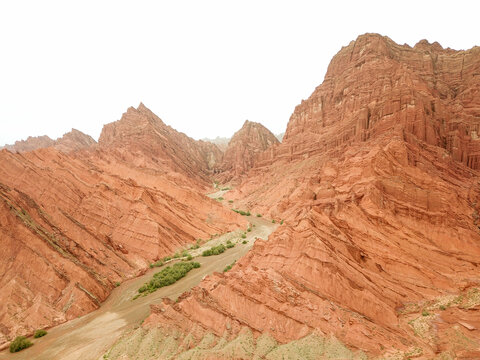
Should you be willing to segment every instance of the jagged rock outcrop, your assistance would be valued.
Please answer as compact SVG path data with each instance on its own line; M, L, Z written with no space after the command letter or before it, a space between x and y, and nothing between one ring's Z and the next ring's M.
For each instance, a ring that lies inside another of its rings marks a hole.
M241 129L235 133L229 142L224 154L222 163L219 169L218 179L222 182L228 182L234 177L238 179L250 169L254 165L256 157L271 146L279 143L278 139L266 128L259 123L253 122L246 120Z
M29 137L26 140L16 141L14 145L5 145L4 148L12 152L26 152L44 148L53 147L63 152L70 152L89 148L95 145L96 141L91 136L87 135L76 129L72 129L70 132L66 133L60 138L53 140L49 136Z
M404 352L401 356L480 358L480 335L476 328L480 297L475 294L466 302L464 293L479 294L480 232L479 227L480 185L478 158L480 142L477 136L480 119L480 48L456 51L422 41L413 48L396 44L387 37L367 33L345 47L332 60L324 81L307 100L297 106L289 122L283 142L261 153L244 181L233 191L224 195L238 206L285 222L268 240L257 242L251 252L228 273L212 275L174 304L164 304L163 311L153 313L146 323L176 328L201 338L209 330L220 336L226 332L234 336L245 325L257 334L267 332L283 343L297 339L313 331L334 335L351 348L363 350L371 355L392 355L394 349ZM453 314L459 314L464 325L455 321Z
M46 148L54 145L55 141L49 137L45 135L46 136L29 137L25 140L16 141L13 145L5 145L2 149L4 148L12 152L24 152L31 151L42 148Z
M86 149L88 149L96 144L96 141L90 136L76 129L72 129L71 131L65 134L60 138L55 141L54 147L60 151L65 152L76 151Z
M103 150L113 149L117 157L130 164L143 167L177 172L192 178L199 178L204 181L209 180L208 176L216 165L222 160L222 153L217 146L211 143L202 141L196 141L164 124L162 120L141 103L137 109L130 107L120 120L109 124L105 125L99 139L99 145Z
M205 183L202 179L208 172L209 162L217 149L213 144L194 141L164 125L150 122L157 121L155 116L141 105L140 110L130 109L120 123L107 125L103 132L100 145L81 152L65 153L53 147L15 154L6 150L0 150L0 232L2 257L0 261L0 345L17 335L32 333L34 329L55 325L93 310L107 297L116 282L130 278L145 270L151 262L168 255L200 238L246 226L246 221L239 215L221 206L219 202L205 196ZM66 148L71 148L86 139L75 131L56 142ZM124 123L133 122L131 127Z

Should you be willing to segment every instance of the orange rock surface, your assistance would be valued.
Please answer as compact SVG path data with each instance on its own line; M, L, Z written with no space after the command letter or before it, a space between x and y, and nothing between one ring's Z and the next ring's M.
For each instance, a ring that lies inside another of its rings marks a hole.
M44 148L53 147L63 152L69 152L88 148L96 144L96 141L91 137L75 129L73 129L56 140L52 140L49 136L29 137L26 139L28 140L16 141L14 145L7 145L2 147L12 152L26 152Z
M478 332L460 324L450 317L442 322L442 327L432 326L432 338L422 338L406 320L405 310L411 303L420 303L480 287L479 172L480 140L477 135L480 122L480 48L476 47L466 51L456 51L422 41L413 48L396 44L388 38L373 34L365 34L342 49L333 59L323 82L308 99L297 106L291 117L282 143L271 147L258 156L253 168L235 190L225 195L238 206L286 222L265 241L258 241L250 253L227 273L212 275L174 304L165 303L161 311L154 311L146 324L176 327L199 335L212 331L220 336L226 331L236 334L242 326L248 326L258 334L267 332L283 343L297 339L315 330L334 335L350 347L375 355L394 349L405 350L421 348L426 359L443 351L451 351L454 356L464 356L447 335L452 328L473 343L480 344ZM477 324L478 305L464 309L463 322ZM422 318L421 308L414 311ZM473 350L464 354L479 354Z
M220 174L217 178L222 182L228 182L234 178L237 182L249 169L253 167L256 157L271 146L279 143L278 139L266 128L259 123L253 122L247 120L239 131L235 133L229 142L223 157L223 161L219 167Z
M139 274L151 263L184 247L198 239L246 226L244 218L223 207L216 201L205 196L205 183L202 179L208 171L208 157L216 148L202 142L197 142L163 125L153 128L139 128L139 122L144 120L143 115L131 123L132 129L127 128L125 117L137 110L129 109L126 116L116 124L108 124L104 130L99 147L66 154L52 147L16 155L6 150L0 150L0 231L2 255L0 262L0 345L18 334L28 334L39 328L55 325L95 309L109 294L116 283ZM143 137L158 136L162 141L143 143L135 140ZM75 142L76 134L62 138L62 145L69 146ZM197 176L184 176L196 166L204 166ZM146 108L140 106L140 110L152 116Z

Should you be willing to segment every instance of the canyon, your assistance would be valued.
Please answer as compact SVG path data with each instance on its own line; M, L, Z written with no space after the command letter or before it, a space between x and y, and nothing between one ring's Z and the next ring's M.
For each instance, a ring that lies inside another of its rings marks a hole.
M281 142L261 124L247 121L222 149L209 141L196 141L168 126L144 105L128 109L119 121L105 125L97 143L76 132L58 140L34 139L0 150L0 231L2 237L0 343L7 344L13 337L66 322L98 309L117 285L144 274L151 263L191 245L235 230L249 228L260 218L276 225L271 234L254 240L229 271L208 273L196 284L175 295L152 300L148 317L139 325L131 327L91 358L125 359L192 358L204 359L303 358L480 359L480 144L480 47L458 52L424 40L411 47L377 34L364 34L340 50L331 61L323 83L295 108Z

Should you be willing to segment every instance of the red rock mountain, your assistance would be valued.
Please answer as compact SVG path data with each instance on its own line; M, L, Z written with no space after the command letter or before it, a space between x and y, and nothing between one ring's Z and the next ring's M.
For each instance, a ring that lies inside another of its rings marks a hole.
M0 150L0 232L2 255L0 262L0 344L18 334L30 333L35 329L55 325L93 310L108 296L115 283L135 276L146 269L149 263L170 254L199 238L207 238L216 233L222 233L247 224L244 218L221 206L220 202L206 198L203 178L208 174L208 167L216 148L202 142L196 142L166 126L142 105L137 111L131 107L119 122L107 125L102 133L100 145L83 152L64 153L53 147L15 154L5 150ZM70 148L78 143L78 132L72 132L55 143ZM152 140L146 143L140 140Z
M352 349L360 349L371 355L432 358L437 355L444 358L480 358L480 296L480 242L479 217L480 195L479 161L480 89L480 48L456 51L422 41L412 48L376 34L365 34L341 49L331 62L324 81L307 100L298 105L291 117L282 143L260 154L241 184L225 196L244 208L286 222L266 241L257 241L251 252L227 273L210 276L176 303L168 303L154 309L146 324L175 328L199 338L210 331L219 336L233 337L246 325L257 335L268 332L281 342L289 342L314 332L335 336Z
M54 147L63 152L69 152L88 148L96 144L96 141L91 137L75 129L73 129L56 140L53 140L47 136L32 137L28 137L27 140L16 141L14 145L7 145L2 147L12 152L25 152L43 148Z
M14 145L6 145L2 147L12 152L25 152L34 150L42 148L46 148L54 145L54 141L50 137L46 136L29 137L25 140L16 141Z
M218 177L222 182L227 182L234 178L238 179L242 175L246 173L254 164L256 157L271 146L279 143L278 139L266 128L259 123L253 122L247 120L239 131L235 133L229 142L224 154L222 163L219 168L221 173Z
M119 121L105 125L99 139L99 144L102 149L111 150L115 152L117 158L122 158L126 163L165 171L174 171L192 178L199 178L204 181L208 181L208 175L212 172L214 167L222 158L222 153L217 146L211 143L202 141L196 141L164 124L162 120L142 104L136 109L131 106Z

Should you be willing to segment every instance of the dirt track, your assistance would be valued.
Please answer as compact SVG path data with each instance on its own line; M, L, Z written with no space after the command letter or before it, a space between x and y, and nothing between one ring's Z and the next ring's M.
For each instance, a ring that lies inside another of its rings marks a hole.
M200 254L204 250L218 243L227 241L238 242L236 246L217 256L204 257L199 256L194 259L202 264L200 268L191 270L185 278L172 285L160 289L145 297L141 297L133 301L131 300L136 293L138 288L160 269L150 269L145 275L125 282L115 289L99 309L82 317L50 329L47 336L37 339L33 339L34 346L15 354L10 354L7 350L0 353L0 359L43 360L73 360L80 359L84 360L97 359L107 350L126 329L140 325L149 314L149 308L150 304L159 302L164 297L175 299L181 294L199 283L203 277L216 271L222 271L225 267L246 254L253 244L256 237L267 239L270 233L278 226L262 218L251 216L247 218L251 223L256 225L251 232L247 232L247 239L242 239L239 231L223 235L210 241L195 251L191 251L191 255ZM247 240L248 244L242 244L242 240Z

